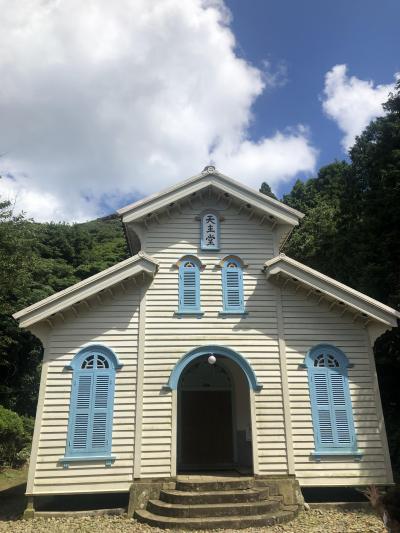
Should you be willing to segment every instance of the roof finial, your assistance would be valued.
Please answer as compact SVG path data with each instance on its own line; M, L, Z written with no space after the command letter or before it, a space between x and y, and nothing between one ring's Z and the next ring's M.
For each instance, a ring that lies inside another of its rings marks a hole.
M209 165L205 166L202 172L202 174L212 174L216 172L215 162L211 159Z

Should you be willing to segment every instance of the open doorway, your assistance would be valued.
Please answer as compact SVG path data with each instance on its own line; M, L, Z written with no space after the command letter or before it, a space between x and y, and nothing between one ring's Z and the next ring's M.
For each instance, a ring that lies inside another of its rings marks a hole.
M234 470L245 473L252 473L252 454L249 386L247 379L240 367L227 357L215 354L215 364L210 364L206 355L200 356L187 366L181 374L178 385L178 400L177 463L179 472L197 471Z

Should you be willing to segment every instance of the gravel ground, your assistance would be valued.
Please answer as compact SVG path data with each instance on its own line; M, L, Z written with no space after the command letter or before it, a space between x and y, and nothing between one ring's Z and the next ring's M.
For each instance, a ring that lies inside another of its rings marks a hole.
M362 512L323 510L318 509L301 513L296 519L289 523L268 528L251 528L246 530L236 530L242 532L261 533L385 533L382 523L375 515ZM164 530L140 524L134 520L129 520L124 517L100 516L94 517L66 518L48 519L40 518L28 521L20 520L16 521L0 522L0 533L123 533L160 533Z

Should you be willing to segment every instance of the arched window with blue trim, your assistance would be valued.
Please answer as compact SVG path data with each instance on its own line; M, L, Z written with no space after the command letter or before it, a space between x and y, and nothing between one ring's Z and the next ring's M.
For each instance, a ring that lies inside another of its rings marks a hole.
M223 311L227 313L244 313L243 279L242 264L237 258L227 258L222 265L222 279L223 301Z
M111 458L111 446L115 377L116 370L122 367L113 351L101 345L93 345L85 348L76 355L68 369L73 370L66 453L63 460L65 468L70 460L104 459Z
M318 345L311 349L306 358L305 364L308 371L308 375L314 432L315 446L317 454L351 453L357 451L357 446L353 418L351 400L348 381L348 359L342 351L332 345Z
M200 263L195 257L189 256L181 259L179 266L179 313L197 313L201 312L200 305Z

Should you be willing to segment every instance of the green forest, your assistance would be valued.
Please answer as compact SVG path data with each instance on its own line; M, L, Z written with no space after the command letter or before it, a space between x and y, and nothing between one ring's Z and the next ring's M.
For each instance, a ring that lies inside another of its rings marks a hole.
M306 216L285 245L284 253L397 309L400 301L400 81L384 106L385 115L373 121L357 139L346 161L336 161L320 169L316 176L305 181L297 181L290 192L281 199L284 203L303 212ZM80 224L52 223L37 223L14 211L11 202L0 200L0 465L23 463L29 452L29 443L39 387L42 347L40 341L28 332L22 331L11 317L12 313L71 285L129 256L121 223L116 215ZM378 339L374 348L393 465L396 471L400 472L400 388L397 381L400 376L400 329L396 328ZM260 191L273 197L269 185L263 182Z

